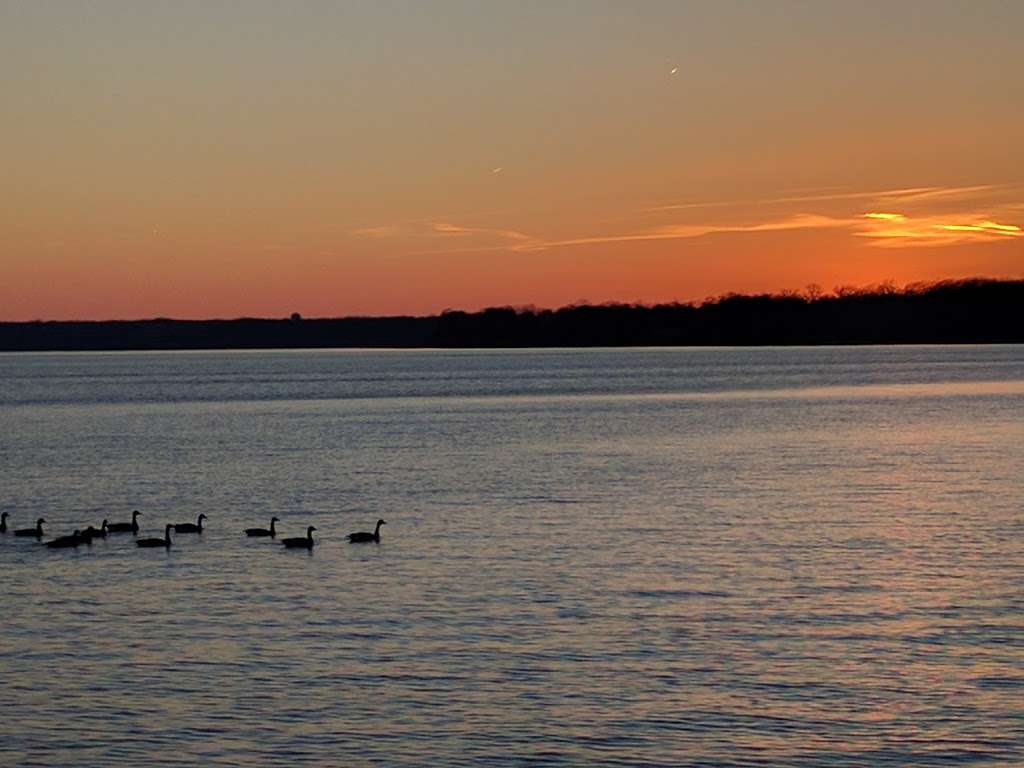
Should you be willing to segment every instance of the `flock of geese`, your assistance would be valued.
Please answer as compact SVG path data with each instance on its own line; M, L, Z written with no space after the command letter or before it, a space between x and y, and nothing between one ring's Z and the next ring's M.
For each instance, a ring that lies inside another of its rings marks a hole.
M140 529L138 518L142 513L135 509L130 522L109 523L105 518L99 529L89 525L85 530L75 530L72 534L58 537L44 543L47 548L72 548L84 544L91 544L94 538L106 538L109 533L131 533L136 537ZM199 514L195 523L166 524L163 537L135 538L136 546L143 548L171 548L171 532L203 534L203 523L207 518L205 514ZM315 542L312 535L317 528L309 525L305 536L280 539L284 548L312 550ZM353 543L380 542L380 527L387 523L379 518L373 532L356 532L348 535L348 542ZM44 518L39 518L34 527L12 530L15 537L33 538L42 542ZM243 532L250 537L267 537L276 539L277 534L275 525L279 518L271 517L270 528L248 528ZM0 534L7 534L9 512L2 512L0 516Z

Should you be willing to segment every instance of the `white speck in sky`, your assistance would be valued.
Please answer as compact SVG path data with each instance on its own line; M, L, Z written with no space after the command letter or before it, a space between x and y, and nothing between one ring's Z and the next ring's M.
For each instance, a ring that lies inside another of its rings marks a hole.
M492 169L492 174L498 174L502 172L503 171L503 167L496 167Z
M678 67L673 67L670 72L671 75L676 75L678 72Z

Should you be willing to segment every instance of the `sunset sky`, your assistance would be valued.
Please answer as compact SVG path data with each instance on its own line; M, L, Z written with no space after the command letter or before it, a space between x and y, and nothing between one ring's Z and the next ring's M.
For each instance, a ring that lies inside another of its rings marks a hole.
M0 0L0 86L3 146L0 188L0 320L79 319L429 313L494 305L558 306L577 301L689 301L720 293L973 276L1024 277L1024 1L909 2L574 2L511 0L507 2L20 2Z

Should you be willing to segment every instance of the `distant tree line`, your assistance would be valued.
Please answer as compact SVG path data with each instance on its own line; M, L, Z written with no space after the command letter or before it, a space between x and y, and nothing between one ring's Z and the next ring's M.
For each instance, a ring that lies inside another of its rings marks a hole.
M305 319L296 313L286 319L93 321L0 322L0 351L90 350L384 347L412 348L742 345L790 345L1024 342L1024 281L975 278L898 286L891 282L861 288L842 286L827 294L814 284L801 291L754 295L726 294L696 303L572 305L558 309L499 307L473 312L446 310L439 315L423 317L351 317L331 319Z

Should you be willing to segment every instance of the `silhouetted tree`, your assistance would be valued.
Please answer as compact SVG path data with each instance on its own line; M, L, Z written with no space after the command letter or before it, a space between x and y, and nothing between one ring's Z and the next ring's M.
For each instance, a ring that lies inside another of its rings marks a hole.
M448 309L432 317L405 317L306 319L295 313L283 320L254 319L185 321L163 318L141 321L0 323L0 350L153 349L329 347L470 347L811 344L1024 342L1021 308L1024 304L1024 280L971 279L912 284L901 289L891 280L866 288L840 286L827 296L813 283L801 291L751 295L729 293L697 303L674 303L646 306L635 304L574 304L554 310L525 307L493 307L474 313Z

